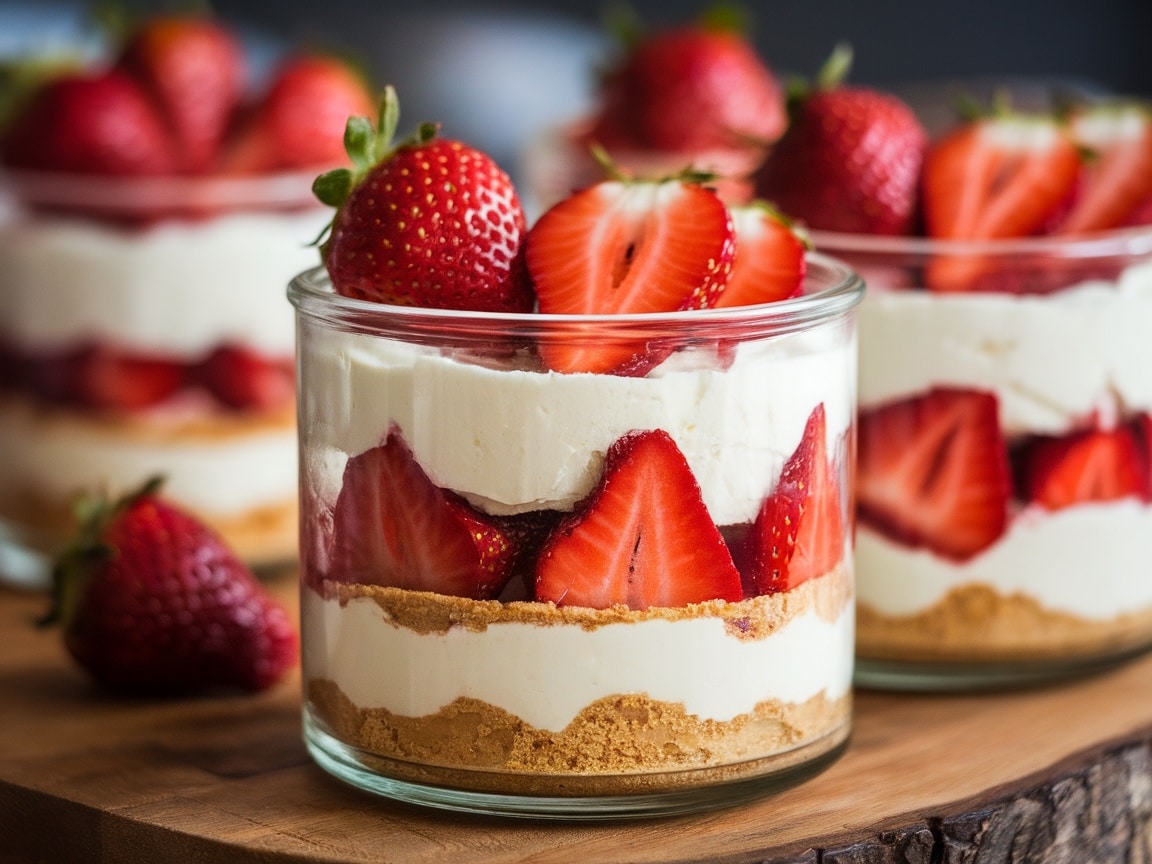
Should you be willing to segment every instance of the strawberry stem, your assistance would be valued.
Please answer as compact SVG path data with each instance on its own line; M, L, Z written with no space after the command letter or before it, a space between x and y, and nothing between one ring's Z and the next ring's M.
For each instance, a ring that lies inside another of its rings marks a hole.
M152 476L136 489L113 501L105 492L82 496L75 504L75 513L78 526L77 534L63 551L55 563L52 575L52 594L50 610L36 623L43 627L59 623L66 627L74 618L93 574L115 551L104 539L109 526L118 516L140 499L157 494L165 480L160 476Z

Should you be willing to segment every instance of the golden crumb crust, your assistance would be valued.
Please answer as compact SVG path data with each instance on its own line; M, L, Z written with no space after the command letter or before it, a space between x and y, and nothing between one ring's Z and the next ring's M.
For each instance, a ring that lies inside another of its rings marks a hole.
M1008 662L1049 661L1104 656L1152 644L1152 608L1099 621L1046 609L1034 599L1017 594L1004 595L985 585L969 585L952 590L936 604L920 613L902 616L885 615L863 601L857 607L857 656L862 658L914 662Z

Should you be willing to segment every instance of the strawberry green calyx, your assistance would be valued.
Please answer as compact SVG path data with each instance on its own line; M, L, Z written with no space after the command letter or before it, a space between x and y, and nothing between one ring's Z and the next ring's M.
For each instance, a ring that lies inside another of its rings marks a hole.
M840 42L835 45L832 52L818 71L814 79L810 82L802 77L793 77L788 80L786 86L786 99L790 115L794 114L800 104L814 92L832 90L842 85L849 78L854 58L854 53L850 43Z
M42 626L61 624L66 629L74 618L91 576L115 551L104 539L108 526L122 513L140 499L157 494L164 482L164 477L155 476L146 480L140 487L114 500L101 493L82 496L75 504L75 515L78 528L76 535L65 548L54 565L52 576L52 602L49 611L38 623Z
M394 144L400 113L398 96L393 85L387 85L382 96L375 126L368 117L352 116L347 119L344 135L344 147L354 167L334 169L318 176L312 186L313 193L321 203L339 209L354 189L373 168L385 161L399 148L430 142L439 131L439 124L428 122L422 123L414 134ZM333 226L330 221L311 245L319 246L322 258L327 259L326 240Z
M597 142L592 142L589 146L589 153L604 172L604 179L626 183L641 182L661 183L672 181L681 181L698 185L706 185L714 182L719 178L715 172L699 169L691 165L669 174L642 176L619 166L604 147Z
M372 168L384 161L400 147L428 142L438 133L439 124L424 122L413 135L394 143L399 117L399 102L394 86L387 85L384 92L375 125L366 117L353 116L348 119L344 134L344 145L353 167L334 169L317 177L312 188L315 195L323 204L338 208L343 204L351 191Z

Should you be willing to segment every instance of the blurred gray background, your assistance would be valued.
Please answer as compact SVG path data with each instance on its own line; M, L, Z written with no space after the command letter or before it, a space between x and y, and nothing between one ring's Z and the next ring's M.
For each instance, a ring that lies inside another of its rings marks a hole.
M270 54L291 43L341 50L359 59L377 84L395 83L400 93L406 130L421 120L441 120L445 133L485 148L515 175L521 147L542 129L586 110L608 44L603 27L609 3L546 0L530 3L439 0L405 3L382 0L209 0L212 8ZM840 40L850 41L856 52L852 81L895 89L924 106L942 107L943 82L956 78L978 85L992 78L1010 77L1026 83L1045 78L1076 87L1152 96L1152 0L946 0L778 0L740 4L749 15L749 35L771 67L783 74L810 75ZM69 22L81 7L59 0L0 0L0 53L45 20ZM641 19L656 25L687 21L708 5L684 0L632 0L627 4Z

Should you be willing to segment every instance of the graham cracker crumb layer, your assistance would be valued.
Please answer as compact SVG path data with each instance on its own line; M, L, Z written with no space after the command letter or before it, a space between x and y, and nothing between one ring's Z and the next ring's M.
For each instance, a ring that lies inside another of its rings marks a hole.
M729 632L741 638L758 639L766 637L794 618L813 608L823 620L834 621L854 599L853 571L845 562L828 573L806 582L787 592L750 598L739 602L711 601L674 608L655 608L637 611L619 605L603 610L570 606L559 607L551 602L476 600L397 588L324 580L318 591L327 599L338 599L342 605L357 598L371 599L379 605L392 624L421 633L443 633L456 626L482 633L490 624L516 622L539 626L576 625L591 629L611 624L637 622L657 618L674 621L703 617L717 617L723 619Z
M850 729L851 695L828 701L823 695L795 705L769 701L727 722L700 719L686 713L682 705L660 702L641 695L611 696L587 706L560 734L539 730L495 706L476 699L460 698L427 718L400 717L384 709L357 709L331 680L312 680L306 685L309 708L334 737L367 753L365 760L388 777L476 791L534 795L623 794L699 786L773 773L799 765L835 748L846 739Z
M362 752L364 760L384 775L408 781L478 791L536 795L621 794L697 786L768 775L805 763L842 745L850 730L851 694L829 700L823 693L798 704L769 700L726 722L689 715L682 704L651 699L641 692L604 697L587 706L560 732L539 729L497 706L472 698L459 698L432 714L419 717L400 716L384 708L359 709L332 680L317 678L305 682L309 711L332 736ZM552 603L477 601L399 589L326 582L322 592L345 603L361 596L376 601L391 620L389 626L402 626L423 634L443 633L453 625L480 632L496 622L516 621L543 627L572 623L587 628L653 619L722 618L730 635L743 639L764 639L788 621L811 610L832 621L853 603L852 569L844 565L785 594L752 598L736 603L715 602L640 611L617 608L602 610L556 606Z
M1020 595L1003 595L984 585L971 585L951 590L940 602L920 613L906 616L887 616L862 601L857 607L857 657L912 662L1043 662L1064 659L1085 659L1122 653L1152 643L1152 608L1101 621L1046 609L1034 599Z

